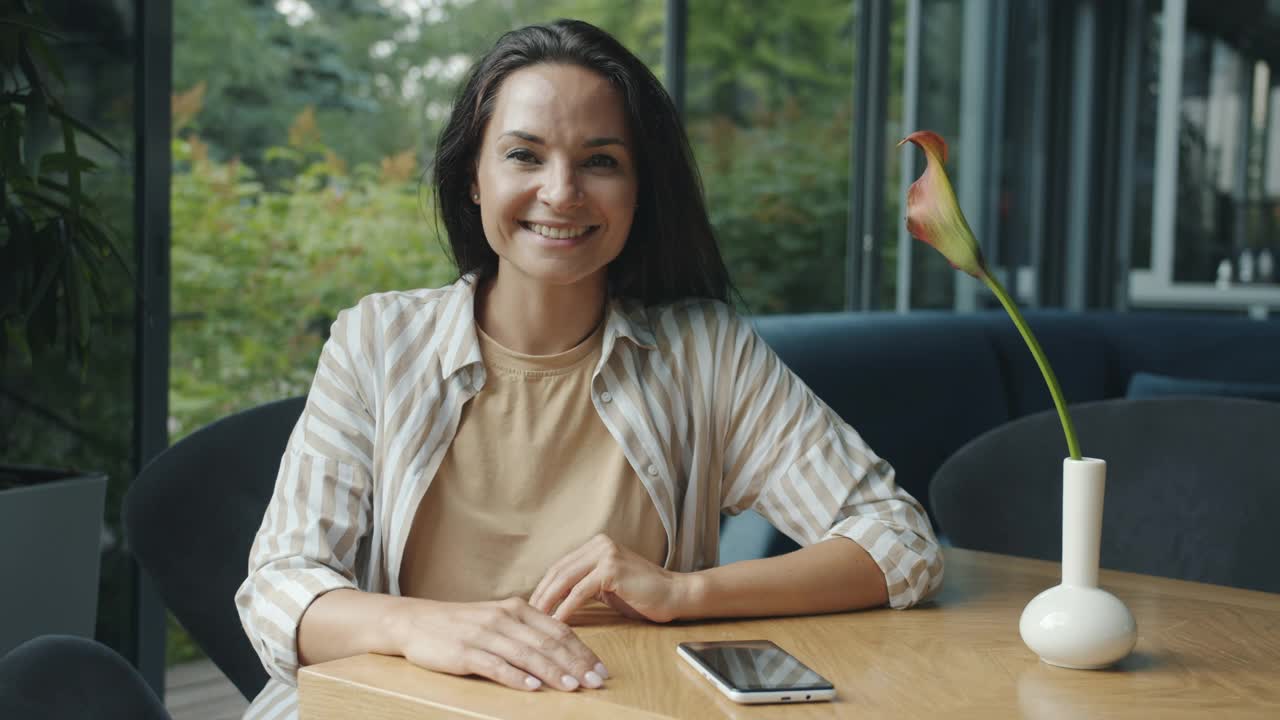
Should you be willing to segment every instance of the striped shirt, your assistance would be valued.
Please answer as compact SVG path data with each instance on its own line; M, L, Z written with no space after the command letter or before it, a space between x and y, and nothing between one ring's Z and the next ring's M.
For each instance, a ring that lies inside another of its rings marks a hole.
M781 362L749 324L724 303L696 299L651 308L616 299L608 307L601 355L591 381L592 404L649 492L667 535L667 569L688 573L717 565L720 516L753 509L803 546L836 536L848 537L865 549L885 574L891 607L906 609L939 588L943 575L941 551L919 502L894 483L893 469ZM484 386L486 378L474 321L475 284L469 276L443 288L370 295L340 313L323 348L308 399L282 459L274 491L250 553L248 575L235 597L243 626L271 678L244 717L248 719L296 717L297 628L308 605L326 591L344 587L398 595L400 565L415 513L456 432L464 404Z

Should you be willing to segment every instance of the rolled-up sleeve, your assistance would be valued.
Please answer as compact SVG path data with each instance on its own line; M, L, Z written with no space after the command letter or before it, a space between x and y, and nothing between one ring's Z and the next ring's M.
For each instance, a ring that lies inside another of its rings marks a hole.
M274 490L250 553L247 577L234 596L244 630L270 676L295 686L298 667L297 632L302 616L313 601L330 590L356 587L356 557L370 527L372 454L374 425L362 384L367 381L369 366L362 351L360 312L345 310L334 324L322 353L306 406L290 438L279 469Z
M833 537L848 537L866 550L885 575L891 607L905 609L925 599L940 587L943 575L943 557L927 516L918 501L895 483L893 468L869 448L860 436L791 372L745 320L737 320L726 335L725 371L733 374L732 392L725 405L725 474L722 490L722 509L733 514L751 507L803 547Z

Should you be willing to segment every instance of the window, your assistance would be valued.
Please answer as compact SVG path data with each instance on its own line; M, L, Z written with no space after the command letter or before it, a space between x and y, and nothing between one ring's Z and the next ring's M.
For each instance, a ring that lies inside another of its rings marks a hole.
M843 308L850 163L853 4L845 0L815 2L711 0L689 3L686 123L705 187L710 215L733 279L751 313L806 312Z
M1145 105L1157 107L1156 149L1153 161L1152 224L1149 268L1133 272L1132 299L1136 305L1214 309L1245 309L1259 317L1280 306L1280 286L1275 265L1280 247L1277 211L1280 169L1274 158L1280 128L1277 83L1272 71L1280 52L1280 11L1247 12L1244 8L1198 1L1167 0L1159 16L1159 83L1148 87Z
M133 650L135 569L124 546L120 503L137 469L134 460L136 329L135 325L134 134L139 89L135 85L135 16L112 3L100 3L87 7L77 2L50 0L42 3L45 16L58 37L48 39L50 54L61 67L65 82L46 72L46 81L71 115L115 145L119 154L78 132L76 150L99 167L82 175L84 195L97 205L122 260L102 259L96 264L105 302L99 306L90 292L88 262L76 263L74 273L84 273L80 289L86 300L79 308L90 320L83 366L63 350L77 342L59 302L58 312L34 317L31 325L59 331L45 347L33 342L30 362L9 342L0 361L0 456L5 462L104 473L109 477L104 520L96 633L99 640L129 656ZM50 170L63 148L61 124L46 115L43 130L37 117L27 115L26 151L31 158L43 156L45 188L68 184L63 173ZM4 578L5 592L22 585L22 578ZM61 279L50 288L53 294L67 297ZM10 267L3 267L6 296L11 287ZM14 78L5 78L4 91L26 90L9 84ZM26 212L39 219L41 207L29 206ZM6 223L2 225L1 246L9 240ZM35 62L47 69L46 59L36 52ZM56 203L64 198L50 191L46 196Z

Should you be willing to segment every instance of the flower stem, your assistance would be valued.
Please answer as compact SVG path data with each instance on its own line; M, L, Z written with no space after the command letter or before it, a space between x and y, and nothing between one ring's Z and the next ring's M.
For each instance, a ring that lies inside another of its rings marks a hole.
M1033 355L1047 383L1064 431L1070 457L1078 461L1082 458L1072 422L1056 377L1039 344L1016 305L1001 284L988 272L983 272L981 279L999 300L1013 321Z

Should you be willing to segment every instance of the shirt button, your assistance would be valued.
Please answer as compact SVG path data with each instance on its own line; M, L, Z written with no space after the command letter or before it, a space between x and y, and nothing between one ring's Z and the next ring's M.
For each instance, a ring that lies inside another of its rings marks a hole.
M656 465L650 464L647 468L648 475L655 476L658 474L658 469Z
M607 403L611 402L612 396L610 392L606 391L600 394L600 398L602 402Z

